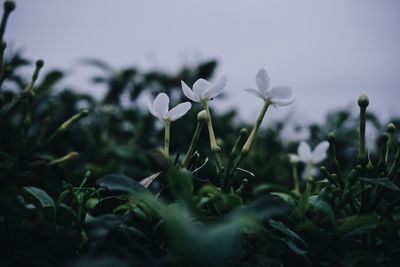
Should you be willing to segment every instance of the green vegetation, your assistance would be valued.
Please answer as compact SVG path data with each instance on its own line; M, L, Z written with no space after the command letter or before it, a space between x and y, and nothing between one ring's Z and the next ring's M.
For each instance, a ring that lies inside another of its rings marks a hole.
M14 1L4 1L4 12L0 27L0 234L0 266L397 266L400 259L400 164L399 119L393 118L390 124L382 123L368 111L369 99L363 95L359 100L360 114L343 109L329 114L324 123L305 126L292 124L289 120L275 123L266 129L258 128L262 121L268 119L267 106L284 104L265 91L259 96L265 104L260 116L251 126L235 121L235 110L220 115L209 109L210 94L192 105L192 109L178 120L167 115L168 127L160 129L158 119L138 105L140 96L147 94L154 96L164 92L171 97L171 107L188 100L182 92L181 81L191 85L200 78L212 78L216 61L203 62L192 68L184 67L174 75L158 71L145 72L133 67L115 70L100 60L87 59L82 62L98 69L99 75L92 78L94 85L107 87L106 94L99 100L74 88L64 88L62 84L65 73L61 69L42 73L43 59L33 64L20 53L7 51L4 33L8 17L15 7ZM367 133L372 130L382 132L377 141L370 140ZM287 130L298 137L292 140L285 138ZM281 89L281 98L288 98L288 89ZM21 74L24 69L32 72L31 78ZM366 146L377 145L375 150Z

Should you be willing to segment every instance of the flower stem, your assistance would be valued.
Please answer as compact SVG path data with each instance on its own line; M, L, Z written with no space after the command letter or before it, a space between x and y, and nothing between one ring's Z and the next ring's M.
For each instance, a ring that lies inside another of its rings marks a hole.
M296 195L300 195L299 179L298 176L297 169L297 165L298 164L294 163L290 165L292 165L292 170L293 182L294 186L293 191Z
M266 99L264 103L263 107L249 136L244 144L240 154L236 161L231 170L231 173L233 173L239 165L244 157L248 154L251 148L255 138L257 132L265 116L267 110L271 103L269 99Z
M182 166L186 168L187 168L191 158L197 146L200 135L205 122L204 120L198 120L197 125L188 150L183 161Z
M241 155L242 154L246 155L250 150L254 141L255 137L260 126L265 116L267 110L271 103L269 99L267 99L266 101L265 99L264 105L258 117L250 135L247 140L242 149Z
M167 158L169 158L169 154L170 136L170 127L171 121L167 119L166 121L165 119L165 124L164 141L164 153Z
M207 101L203 101L202 104L204 108L204 109L207 113L208 118L207 123L209 135L210 142L210 146L213 153L216 152L220 152L221 148L217 145L216 140L214 133L212 124L212 120L210 112Z
M366 120L366 110L369 103L368 97L365 95L361 95L358 100L358 104L360 108L360 121L359 130L360 134L359 141L359 150L357 158L358 159L358 163L362 165L363 167L366 162L366 147L365 140Z
M308 181L313 181L314 179L312 173L313 167L313 163L310 161L306 163L304 174L304 178Z
M202 104L207 114L208 120L207 118L207 123L209 135L210 143L211 150L216 164L218 175L219 176L223 173L221 172L222 166L220 156L221 149L217 144L213 129L211 116L207 101L203 101Z

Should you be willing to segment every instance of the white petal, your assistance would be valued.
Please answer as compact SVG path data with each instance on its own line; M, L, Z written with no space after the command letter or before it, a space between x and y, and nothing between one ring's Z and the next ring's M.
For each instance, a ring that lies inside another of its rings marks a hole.
M268 75L265 69L262 68L257 72L255 80L258 88L261 94L261 95L265 96L266 92L267 92L270 85L270 80Z
M291 104L296 100L292 99L294 100L284 101L275 100L271 101L272 105L279 106L286 106Z
M167 119L171 119L169 120L174 121L185 115L190 109L192 105L190 102L185 102L180 104L179 104L173 108L167 113L165 117Z
M203 99L203 95L209 87L210 85L210 83L204 79L199 78L193 85L193 91L195 98L200 100Z
M155 111L153 108L153 104L150 102L146 103L148 104L148 108L151 114L160 119L163 120L163 117L159 117L159 116Z
M264 100L264 98L257 90L249 88L245 88L247 89L243 89L248 92L249 92L249 93L254 95Z
M187 84L183 81L181 81L182 90L185 96L191 100L197 102L199 102L195 97L193 92Z
M302 141L299 146L298 149L298 154L300 161L304 162L305 163L310 162L308 161L312 160L312 153L310 147L306 142Z
M314 163L318 163L324 160L327 156L327 152L329 145L330 144L326 141L322 141L324 142L319 143L316 147L312 153L312 160Z
M159 118L164 118L168 111L169 107L169 103L170 101L168 96L164 93L159 93L155 99L152 106L155 113Z
M274 87L269 91L268 96L271 99L286 99L291 97L292 95L292 88L287 86L278 86Z
M219 78L208 87L207 91L203 94L203 98L207 99L211 99L215 97L221 93L225 87L227 82L227 78L226 76L222 76Z

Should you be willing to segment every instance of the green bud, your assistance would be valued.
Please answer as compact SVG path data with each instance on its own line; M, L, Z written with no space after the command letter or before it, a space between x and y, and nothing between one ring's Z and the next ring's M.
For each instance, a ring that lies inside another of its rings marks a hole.
M8 0L4 2L4 8L5 12L10 13L16 8L16 6L15 2L11 0Z
M363 94L359 97L358 102L359 107L364 108L366 108L369 104L369 100L367 95L365 94Z
M330 143L335 141L335 133L334 132L330 132L328 135L328 140Z
M41 68L43 67L44 63L45 62L41 59L40 59L36 61L36 68L40 69Z
M203 122L207 121L209 118L207 113L206 110L203 110L199 112L197 116L197 120Z
M394 133L396 129L396 127L393 123L389 123L387 127L387 132L390 133Z
M68 154L61 158L53 160L49 163L49 165L53 165L63 163L67 161L73 160L77 158L79 154L77 152L71 151L73 152L69 152Z

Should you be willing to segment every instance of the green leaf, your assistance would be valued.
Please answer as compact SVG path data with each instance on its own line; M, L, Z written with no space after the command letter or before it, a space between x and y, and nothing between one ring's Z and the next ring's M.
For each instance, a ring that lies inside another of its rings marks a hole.
M335 222L335 215L333 210L331 206L325 201L319 198L317 197L319 196L310 196L309 198L309 202L310 206L311 206L318 211L322 212L328 220L332 226Z
M343 222L338 228L337 230L337 234L343 238L348 238L357 235L359 235L367 233L372 230L377 228L379 220L376 216L369 215L365 215L363 216L355 216L346 218Z
M167 167L166 175L171 192L177 200L178 199L190 199L192 196L193 188L192 179L193 181L192 173L189 171L185 169L180 169L176 168L173 164L169 164L168 169Z
M359 177L358 179L367 183L370 184L382 186L394 191L400 191L399 187L386 177L382 178L369 178Z
M307 252L308 246L306 242L293 231L284 224L281 222L276 221L271 219L268 224L277 235L282 238L286 241L286 245L295 253L299 255L303 255Z
M120 174L113 174L100 178L96 183L97 185L111 191L115 191L132 194L137 193L142 193L147 192L146 188L134 180L134 179L124 175Z
M21 195L24 197L25 201L32 204L37 208L38 212L44 216L48 221L55 222L56 219L55 214L55 203L53 199L44 191L41 189L34 187L23 187L21 191Z
M34 187L23 187L21 193L23 197L24 197L26 201L31 203L37 207L42 209L46 208L50 208L55 209L55 205L54 201L46 192L41 189Z
M286 202L292 205L295 205L295 201L293 199L289 194L278 192L272 192L269 194L274 195L281 198L282 199Z

